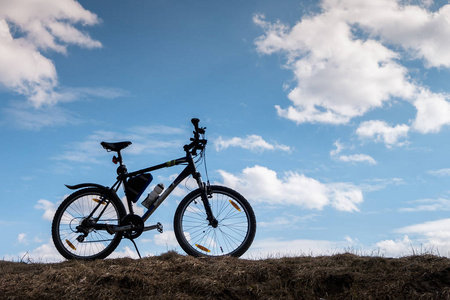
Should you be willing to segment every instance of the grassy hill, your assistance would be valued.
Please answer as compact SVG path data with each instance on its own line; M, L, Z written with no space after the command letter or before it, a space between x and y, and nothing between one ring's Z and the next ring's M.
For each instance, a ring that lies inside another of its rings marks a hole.
M363 257L350 254L340 254L332 256L283 258L258 260L246 260L227 257L215 259L197 258L180 255L174 252L169 252L162 255L135 260L127 258L84 262L70 261L55 264L27 263L0 261L0 299L317 299L450 299L450 259L431 255L413 256L395 259L376 257Z

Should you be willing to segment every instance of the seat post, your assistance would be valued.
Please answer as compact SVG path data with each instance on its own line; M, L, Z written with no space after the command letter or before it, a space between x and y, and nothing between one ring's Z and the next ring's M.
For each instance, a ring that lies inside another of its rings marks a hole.
M118 155L118 159L119 165L117 169L117 173L119 177L122 177L127 174L128 173L127 170L126 166L123 164L122 157L120 151L120 150L117 151Z
M119 150L117 151L118 155L118 161L121 167L122 165L122 159L121 150Z

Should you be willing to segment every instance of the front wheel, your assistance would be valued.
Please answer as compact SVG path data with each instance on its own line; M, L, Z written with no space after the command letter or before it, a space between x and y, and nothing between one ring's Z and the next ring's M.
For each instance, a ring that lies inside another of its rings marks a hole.
M106 230L106 225L119 225L121 220L126 214L125 208L119 198L106 195L104 190L96 188L88 188L75 192L66 198L60 205L55 214L52 225L52 237L56 248L62 256L68 259L82 259L87 260L104 258L113 252L120 242L122 238L122 233L109 234Z
M245 253L252 243L256 232L256 222L254 212L247 200L237 192L229 188L220 186L211 186L211 194L208 198L210 206L214 216L218 223L213 225L207 220L204 204L201 198L201 190L199 189L193 191L184 198L179 205L176 211L174 221L174 229L177 240L181 247L187 254L195 256L230 256L239 257Z

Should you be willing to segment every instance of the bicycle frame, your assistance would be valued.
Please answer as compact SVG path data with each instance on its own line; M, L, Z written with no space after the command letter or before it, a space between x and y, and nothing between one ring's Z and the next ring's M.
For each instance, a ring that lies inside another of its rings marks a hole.
M112 186L111 190L117 192L122 182L124 185L126 191L127 187L127 179L131 177L164 168L172 167L178 165L187 163L186 167L152 205L144 214L141 218L142 218L144 222L149 218L171 193L184 179L191 175L193 176L202 192L202 199L210 224L214 226L215 222L217 222L214 217L210 207L207 195L208 194L206 185L202 180L200 173L197 171L191 152L186 150L186 156L160 164L129 173L128 173L126 168L121 159L119 160L120 164L118 168L118 175L116 183ZM127 198L127 202L130 214L134 213L132 201Z

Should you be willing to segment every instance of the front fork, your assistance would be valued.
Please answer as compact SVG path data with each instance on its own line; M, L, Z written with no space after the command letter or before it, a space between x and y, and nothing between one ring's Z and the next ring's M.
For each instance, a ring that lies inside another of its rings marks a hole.
M218 226L218 222L216 218L214 217L209 200L212 196L210 185L202 181L201 176L199 172L195 172L193 175L194 179L196 179L197 182L201 192L201 198L204 205L207 217L207 219L212 227L215 228Z

